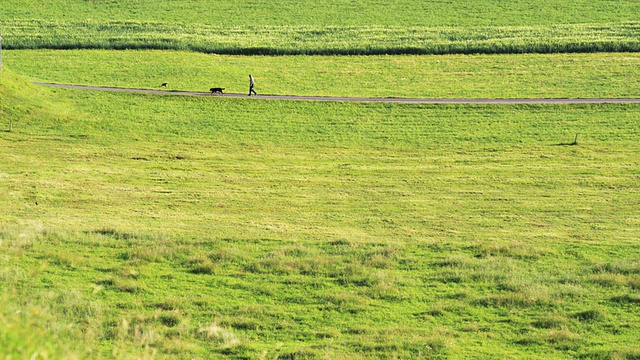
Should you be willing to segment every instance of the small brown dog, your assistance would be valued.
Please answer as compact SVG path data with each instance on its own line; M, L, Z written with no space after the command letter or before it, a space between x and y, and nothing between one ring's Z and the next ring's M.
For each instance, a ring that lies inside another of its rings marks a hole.
M223 95L223 90L226 88L215 87L217 88L211 88L210 90L211 94L217 93L221 95Z

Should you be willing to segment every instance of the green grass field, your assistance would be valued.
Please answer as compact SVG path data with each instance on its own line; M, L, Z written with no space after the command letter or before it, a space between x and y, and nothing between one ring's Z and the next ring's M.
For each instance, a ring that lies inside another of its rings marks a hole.
M598 24L637 21L640 5L636 0L620 0L613 2L605 0L574 0L550 1L546 0L514 1L481 0L470 2L459 0L418 2L409 0L383 1L356 0L347 2L342 1L319 0L312 3L289 0L258 1L249 3L222 0L214 2L201 0L142 0L133 2L111 1L56 0L35 4L21 0L4 0L0 13L0 19L83 20L118 21L154 21L170 24L201 24L230 27L315 25L320 26L334 25L360 27L384 25L408 27L417 26L437 27L450 26L468 27L477 26L514 26L580 24L587 23Z
M629 359L639 357L640 247L636 244L639 227L638 105L542 106L452 106L316 103L128 95L34 88L6 69L0 81L0 118L13 120L13 132L0 132L0 187L8 194L0 199L2 266L0 286L0 353L4 356L79 357L278 358L455 358L484 357ZM578 145L570 145L579 132Z
M431 1L316 1L312 3L287 0L244 3L228 1L113 1L54 1L36 5L22 0L5 0L0 11L0 30L4 36L4 46L8 49L138 49L177 50L236 55L294 55L299 54L320 55L538 53L615 52L636 52L640 50L639 3L635 1L579 0L550 1L546 0L510 1L485 0L472 2L457 0L443 2Z
M468 27L384 26L301 25L297 26L241 26L233 27L196 24L180 25L159 22L87 20L83 21L49 20L0 20L0 29L4 35L4 45L6 49L104 49L177 50L223 54L249 55L355 55L400 54L485 54L627 52L640 51L640 27L637 21L602 24L583 24L524 26L472 26Z
M258 93L265 94L346 96L453 98L559 98L640 97L640 54L634 53L487 55L469 56L460 55L438 56L272 56L221 56L187 52L159 51L87 51L14 50L5 52L5 62L14 69L36 81L142 88L158 88L161 83L169 82L167 89L203 91L215 86L225 87L227 92L244 93L248 91L248 73L256 77Z
M4 68L0 72L0 359L453 359L486 358L639 360L640 354L640 104L563 105L434 105L281 101L250 98L157 96L34 87L32 81L148 88L169 82L168 90L204 91L217 85L237 93L247 92L247 74L255 75L259 94L458 98L540 98L639 97L640 85L640 2L633 0L496 1L290 1L82 0L37 2L2 0L0 15Z

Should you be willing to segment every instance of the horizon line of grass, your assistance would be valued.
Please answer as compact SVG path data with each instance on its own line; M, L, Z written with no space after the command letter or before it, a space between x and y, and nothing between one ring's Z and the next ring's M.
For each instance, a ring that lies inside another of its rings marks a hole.
M589 24L542 26L474 27L405 27L383 26L358 27L348 26L261 26L229 27L202 25L172 25L164 23L140 21L92 21L1 20L0 27L4 35L3 47L7 50L46 49L110 49L114 50L135 49L176 50L233 55L388 55L412 54L416 55L558 53L627 52L640 52L640 22L626 22L606 24Z

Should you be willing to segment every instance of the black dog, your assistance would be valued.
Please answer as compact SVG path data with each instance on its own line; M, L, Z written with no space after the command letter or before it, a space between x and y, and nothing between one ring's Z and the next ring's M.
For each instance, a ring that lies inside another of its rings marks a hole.
M222 88L218 87L216 88L212 88L210 89L211 93L211 94L218 93L222 95L225 88Z
M166 83L163 83L159 86L162 87L167 87L168 83L164 82Z

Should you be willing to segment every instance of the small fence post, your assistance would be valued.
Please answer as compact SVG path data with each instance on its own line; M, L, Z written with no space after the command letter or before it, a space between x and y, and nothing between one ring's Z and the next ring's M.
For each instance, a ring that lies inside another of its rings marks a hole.
M3 68L2 57L2 34L0 29L0 70L4 69ZM9 128L9 132L13 131L12 130L12 120L10 120Z

